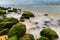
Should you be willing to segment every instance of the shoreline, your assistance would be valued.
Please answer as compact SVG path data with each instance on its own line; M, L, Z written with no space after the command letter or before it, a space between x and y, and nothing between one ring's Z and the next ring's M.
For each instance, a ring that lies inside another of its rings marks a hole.
M60 20L60 14L56 13L47 12L47 13L49 16L53 16L55 19Z
M60 14L51 12L47 12L39 11L41 12L35 11L31 11L34 13L35 12L44 14L48 14L50 16L54 17L55 19L60 20Z

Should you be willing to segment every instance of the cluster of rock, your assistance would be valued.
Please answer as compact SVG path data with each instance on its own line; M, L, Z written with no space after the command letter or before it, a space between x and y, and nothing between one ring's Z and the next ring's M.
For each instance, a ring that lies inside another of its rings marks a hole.
M21 23L22 22L24 21L24 19L30 19L30 17L34 17L34 14L29 11L24 11L20 19L20 21L17 19L16 18L13 18L13 17L7 18L7 17L3 18L0 19L0 37L1 35L8 35L8 39L5 40L35 40L34 35L31 34L26 34L26 25ZM40 32L41 37L37 39L36 40L54 40L55 38L58 38L58 36L57 33L53 30L48 28L45 28ZM8 12L17 12L17 9L16 8L13 8L13 10L10 10L11 8L9 7L9 8L0 7L0 9L1 11L0 11L0 15L2 15L2 14L6 14L6 10L8 10ZM49 16L46 13L45 16ZM45 23L49 23L46 20ZM36 24L39 24L36 22ZM20 9L18 9L19 10L21 11ZM8 9L9 9L9 10Z

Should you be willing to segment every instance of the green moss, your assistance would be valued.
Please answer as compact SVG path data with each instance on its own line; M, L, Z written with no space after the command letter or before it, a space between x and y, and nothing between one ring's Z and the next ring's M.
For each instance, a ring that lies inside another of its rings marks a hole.
M25 34L24 36L19 39L21 40L35 40L33 35L31 34Z
M41 37L37 40L50 40L46 37Z
M2 10L0 10L0 15L2 15L6 14L6 11Z
M0 7L0 10L6 10L8 9L4 7Z
M8 33L9 37L10 37L14 35L19 35L17 36L21 37L25 34L26 30L26 26L25 25L21 23L17 23L16 25L12 26L12 27L9 31L9 35Z
M9 18L3 18L2 21L5 22L11 22L18 23L19 22L18 19L11 17Z
M29 11L24 11L23 15L22 15L21 19L29 19L30 17L34 17L33 13L32 13Z
M23 15L28 15L26 16L34 17L33 13L32 13L29 11L24 11Z
M2 18L0 21L0 30L2 30L4 28L9 28L9 29L15 24L19 22L18 19L11 17L9 18Z
M11 17L9 18L5 18L1 19L0 24L0 29L6 28L10 28L9 29L15 24L19 22L18 19Z
M16 35L13 36L8 39L9 40L19 40L19 37Z
M9 28L9 29L16 23L12 22L1 22L0 24L0 28L4 29L5 28Z
M4 29L0 31L0 36L3 35L7 35L9 30L8 28Z
M42 30L40 34L42 36L50 38L49 39L49 40L52 39L58 38L58 37L57 33L53 30L46 28Z

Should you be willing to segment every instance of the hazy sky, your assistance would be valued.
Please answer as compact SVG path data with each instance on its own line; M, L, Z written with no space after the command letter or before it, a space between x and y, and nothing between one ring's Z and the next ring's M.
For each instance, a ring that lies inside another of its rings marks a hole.
M18 4L22 5L21 4L25 5L30 4L60 4L60 0L0 0L0 5L9 5Z

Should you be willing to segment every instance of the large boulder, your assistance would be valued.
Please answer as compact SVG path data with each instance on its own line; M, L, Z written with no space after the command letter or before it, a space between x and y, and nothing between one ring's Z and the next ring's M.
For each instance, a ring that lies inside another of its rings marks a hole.
M8 34L9 36L10 37L14 35L19 35L17 36L21 37L25 34L26 30L26 26L25 25L21 23L16 23L18 24L13 25L11 29L10 29Z
M38 39L39 40L50 40L46 37L43 37L43 36Z
M18 19L17 19L13 17L9 17L11 18L2 18L2 21L5 22L11 22L18 23L19 22Z
M21 19L29 19L30 17L34 17L33 13L29 11L24 11L24 13L22 15Z
M50 38L48 39L51 40L57 38L58 38L58 36L56 32L55 31L48 28L44 28L41 32L40 35L46 37Z
M35 40L33 35L31 34L25 34L24 36L19 39L21 40Z
M12 17L10 18L5 18L1 19L0 24L0 30L4 28L9 28L9 29L15 24L19 22L18 19Z
M16 35L13 36L8 39L9 40L19 40L19 37Z
M5 28L9 28L9 29L16 23L10 22L1 22L0 25L0 30L4 29Z

